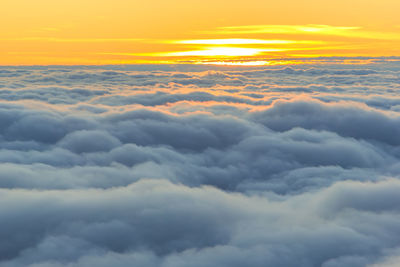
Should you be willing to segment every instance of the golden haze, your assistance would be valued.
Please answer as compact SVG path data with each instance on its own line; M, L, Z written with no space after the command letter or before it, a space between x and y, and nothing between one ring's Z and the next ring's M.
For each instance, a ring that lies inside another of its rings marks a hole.
M400 1L394 0L370 1L372 0L298 1L293 0L283 1L249 0L245 1L189 0L152 1L102 0L61 0L57 1L43 0L2 0L2 7L0 11L0 65L62 64L117 64L140 63L185 63L246 64L250 65L263 64L271 59L286 58L328 56L400 56L400 20L398 14L400 7Z

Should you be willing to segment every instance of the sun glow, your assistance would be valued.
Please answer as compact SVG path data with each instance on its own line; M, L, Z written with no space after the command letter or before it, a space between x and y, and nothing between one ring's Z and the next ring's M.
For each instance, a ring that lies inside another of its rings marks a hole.
M277 44L281 45L286 44L321 44L324 42L318 41L311 41L289 40L277 40L255 39L243 39L232 38L228 39L209 39L187 40L182 40L170 41L170 43L183 44L193 44L216 45L236 45L257 44Z
M211 65L217 65L236 66L257 66L272 65L276 65L278 64L273 64L273 62L269 61L199 61L201 62L196 62L196 64Z
M324 2L319 0L299 1L292 0L280 1L247 0L245 5L242 0L231 0L228 6L224 1L205 0L201 1L187 0L154 1L124 0L61 0L57 1L45 0L2 0L0 12L0 65L59 64L84 64L95 65L99 64L194 63L212 60L214 62L257 62L253 64L279 58L297 58L299 54L308 57L317 57L323 55L329 55L337 57L355 57L400 56L400 32L398 12L400 8L400 0L367 1L355 0L350 5L348 0L339 0ZM267 9L269 16L264 16Z
M280 52L285 50L283 49L272 49L274 48L266 49L249 48L229 47L210 47L202 50L184 51L178 52L156 53L147 55L157 56L178 57L196 56L194 57L213 57L217 56L224 57L228 57L251 56L255 56L265 52Z

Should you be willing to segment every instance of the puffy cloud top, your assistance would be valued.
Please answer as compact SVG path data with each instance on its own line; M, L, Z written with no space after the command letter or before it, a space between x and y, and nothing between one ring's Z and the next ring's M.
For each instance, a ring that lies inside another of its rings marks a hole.
M400 255L400 112L400 63L383 60L372 65L300 65L288 67L245 67L172 66L22 67L0 67L0 266L158 266L162 267L177 266L320 266L327 267L396 266Z

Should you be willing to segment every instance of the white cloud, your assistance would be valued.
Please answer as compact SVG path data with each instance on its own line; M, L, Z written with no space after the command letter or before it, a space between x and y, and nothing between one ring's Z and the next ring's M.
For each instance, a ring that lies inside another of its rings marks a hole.
M398 197L400 170L400 120L398 95L400 68L397 62L383 61L374 65L299 65L288 67L223 67L171 65L156 66L34 67L0 67L0 218L0 266L325 266L390 266L397 258L400 241Z

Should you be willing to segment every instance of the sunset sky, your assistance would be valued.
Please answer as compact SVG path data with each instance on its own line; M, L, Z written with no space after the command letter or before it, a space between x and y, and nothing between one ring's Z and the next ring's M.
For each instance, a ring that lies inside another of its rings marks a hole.
M0 267L266 267L399 267L400 257L400 0L50 0L0 0Z
M383 56L396 56L400 54L400 19L398 13L400 9L400 0L353 0L319 1L315 0L299 1L289 0L281 1L250 0L246 1L190 0L153 1L123 0L62 0L58 1L42 0L3 0L0 12L0 65L70 64L115 64L138 63L196 63L237 64L265 64L274 59L328 56L370 57Z

